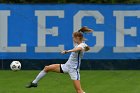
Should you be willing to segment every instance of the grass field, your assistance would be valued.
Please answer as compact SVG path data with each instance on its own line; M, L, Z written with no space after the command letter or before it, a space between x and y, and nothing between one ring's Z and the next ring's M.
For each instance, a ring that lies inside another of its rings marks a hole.
M42 79L39 84L38 88L26 89L25 86L27 83L34 79L34 78L38 73L40 71L18 71L20 72L7 71L1 70L0 73L0 93L76 93L73 87L73 85L68 75L67 74L49 73L48 72L47 76ZM115 71L95 70L91 70L89 71L81 71L81 81L83 88L86 92L87 93L140 93L140 71L130 71L132 70L124 71Z

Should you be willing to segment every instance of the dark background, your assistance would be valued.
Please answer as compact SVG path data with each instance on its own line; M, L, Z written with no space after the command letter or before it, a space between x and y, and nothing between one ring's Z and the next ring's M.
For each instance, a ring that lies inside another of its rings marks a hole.
M82 60L81 65L81 69L84 70L140 70L140 59L134 60L135 59L127 60L120 60L116 59L118 60ZM22 65L22 69L27 70L39 70L43 69L45 65L56 64L64 64L67 60L54 59L50 60L42 59L43 60L31 59L20 59L20 60L18 59L21 63ZM9 70L10 68L10 64L13 60L13 59L7 59L5 60L0 60L0 69L2 70L6 70L4 69ZM17 59L14 59L14 61L15 60Z
M22 4L29 3L34 3L32 4L37 3L50 3L48 4L53 3L91 3L104 4L102 3L115 4L119 3L126 4L135 4L140 3L140 0L0 0L0 3L24 3Z

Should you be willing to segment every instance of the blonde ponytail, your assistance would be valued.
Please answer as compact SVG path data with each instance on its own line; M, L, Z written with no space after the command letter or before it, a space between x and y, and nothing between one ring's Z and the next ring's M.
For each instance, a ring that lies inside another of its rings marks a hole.
M82 28L77 31L79 32L74 32L73 35L73 37L79 37L81 39L79 40L85 41L88 39L84 38L83 33L89 33L93 32L93 30L88 28L88 27L85 26L83 27Z

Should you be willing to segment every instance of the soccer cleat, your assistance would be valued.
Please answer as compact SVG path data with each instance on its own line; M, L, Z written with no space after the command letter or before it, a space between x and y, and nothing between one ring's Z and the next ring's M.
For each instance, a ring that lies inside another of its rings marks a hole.
M37 83L31 83L33 82L29 83L30 84L26 85L26 88L37 87L38 86Z

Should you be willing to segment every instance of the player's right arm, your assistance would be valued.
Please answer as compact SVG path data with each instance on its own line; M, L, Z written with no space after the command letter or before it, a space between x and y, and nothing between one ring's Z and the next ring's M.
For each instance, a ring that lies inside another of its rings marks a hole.
M91 50L89 49L91 48L87 45L83 45L85 46L80 46L76 48L74 48L70 50L64 50L60 53L65 54L71 52L75 52L84 50L85 51Z
M60 53L65 54L71 52L75 52L83 50L82 49L82 47L76 47L78 48L74 48L70 50L64 50Z

